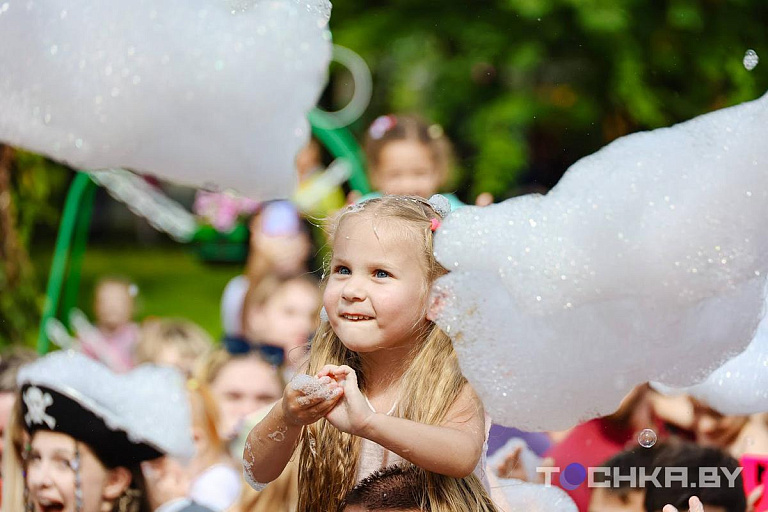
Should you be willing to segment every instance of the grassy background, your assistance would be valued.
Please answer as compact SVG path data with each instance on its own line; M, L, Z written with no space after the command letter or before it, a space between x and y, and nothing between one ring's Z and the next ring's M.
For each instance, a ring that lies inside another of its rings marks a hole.
M221 294L228 280L242 271L242 266L210 264L201 261L188 246L176 245L166 245L151 247L132 246L120 247L89 244L83 262L78 306L92 319L93 288L96 281L103 276L119 276L131 279L139 288L136 306L136 319L140 320L148 316L170 316L190 319L206 329L217 340L222 334L219 309ZM52 248L45 247L34 252L34 264L39 273L38 278L46 279L52 255Z

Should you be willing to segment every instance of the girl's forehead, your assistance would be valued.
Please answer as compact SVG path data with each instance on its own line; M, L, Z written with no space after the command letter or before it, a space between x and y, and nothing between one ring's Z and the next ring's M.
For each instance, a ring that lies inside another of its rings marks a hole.
M384 217L365 212L346 215L340 222L334 238L334 251L349 241L364 243L374 242L373 246L384 248L393 245L397 245L403 249L416 247L423 242L422 237L413 225L404 220L390 217Z

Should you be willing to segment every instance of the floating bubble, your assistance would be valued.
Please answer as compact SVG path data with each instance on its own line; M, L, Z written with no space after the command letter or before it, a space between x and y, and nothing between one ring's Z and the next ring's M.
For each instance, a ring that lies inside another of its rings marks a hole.
M745 53L743 60L743 64L746 69L751 71L756 67L759 61L759 57L755 51L749 48Z
M638 436L638 442L641 446L645 448L649 448L653 447L656 443L658 438L654 430L650 429L643 429Z

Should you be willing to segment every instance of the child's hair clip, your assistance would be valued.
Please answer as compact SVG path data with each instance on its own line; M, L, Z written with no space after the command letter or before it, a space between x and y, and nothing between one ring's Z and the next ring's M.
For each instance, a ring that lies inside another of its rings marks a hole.
M380 116L373 121L369 128L369 134L372 139L377 140L382 138L386 133L397 125L397 118L393 115L390 114L386 115Z
M428 203L432 208L439 216L443 218L450 214L451 210L451 205L449 200L444 196L440 194L434 194L429 198Z
M433 233L434 232L440 227L441 223L439 218L435 217L430 219L430 229Z

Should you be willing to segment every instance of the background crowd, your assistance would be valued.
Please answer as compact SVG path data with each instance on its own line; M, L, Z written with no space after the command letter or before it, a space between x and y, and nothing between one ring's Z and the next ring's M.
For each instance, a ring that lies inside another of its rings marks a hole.
M578 3L556 0L475 3L464 6L403 2L383 7L338 0L332 21L335 41L357 49L372 66L378 89L370 111L421 112L421 116L383 114L358 127L374 192L364 197L342 186L310 205L279 200L256 204L248 212L245 268L209 267L218 278L219 311L197 317L171 303L154 312L133 276L107 262L93 284L92 303L77 304L93 317L89 325L73 331L67 347L107 366L103 386L145 364L176 368L183 377L184 407L168 396L135 389L127 402L154 402L187 418L193 451L182 457L147 428L128 421L116 429L104 424L104 413L62 392L71 378L41 364L35 352L22 348L39 319L39 283L26 252L51 232L40 224L56 218L54 203L70 172L36 156L3 148L0 164L0 191L16 201L0 201L1 284L14 283L0 293L0 337L5 347L0 363L0 430L2 434L2 511L121 510L291 511L298 501L297 470L292 464L264 490L256 491L242 477L242 455L249 430L264 417L295 373L302 372L321 311L321 281L326 250L325 219L344 206L384 194L446 195L455 209L467 203L484 206L526 192L546 192L573 161L625 133L667 125L718 107L753 98L767 86L766 73L746 73L740 59L748 45L765 47L768 12L760 2L668 2ZM729 417L688 396L666 396L646 384L636 388L611 416L594 419L562 432L528 432L493 424L487 439L488 472L491 490L512 479L541 484L545 474L536 467L596 467L629 468L688 467L744 468L733 484L710 488L571 485L555 476L551 482L567 491L580 511L660 511L667 503L686 510L691 496L699 496L707 511L768 510L763 488L768 462L768 413ZM418 473L396 466L383 468L358 484L346 498L346 510L417 510L426 486ZM59 456L67 468L53 466L55 441L39 433L58 429L34 419L35 402L22 396L35 386L64 406L55 418L62 432L85 446ZM297 170L303 183L322 171L330 158L313 139L297 158ZM65 423L66 416L105 429L106 437L97 439ZM180 304L194 300L194 281L170 290ZM324 103L344 94L344 71L337 71ZM93 238L115 239L95 220ZM136 244L157 236L141 224ZM103 406L118 418L126 412L108 400ZM119 453L102 453L101 443L114 441ZM110 201L103 197L96 208L108 213ZM159 385L176 386L175 380L157 377ZM45 265L47 257L34 254L31 261ZM72 366L91 371L78 357ZM129 476L111 470L127 467ZM154 286L164 287L162 273ZM91 388L75 390L88 397Z

